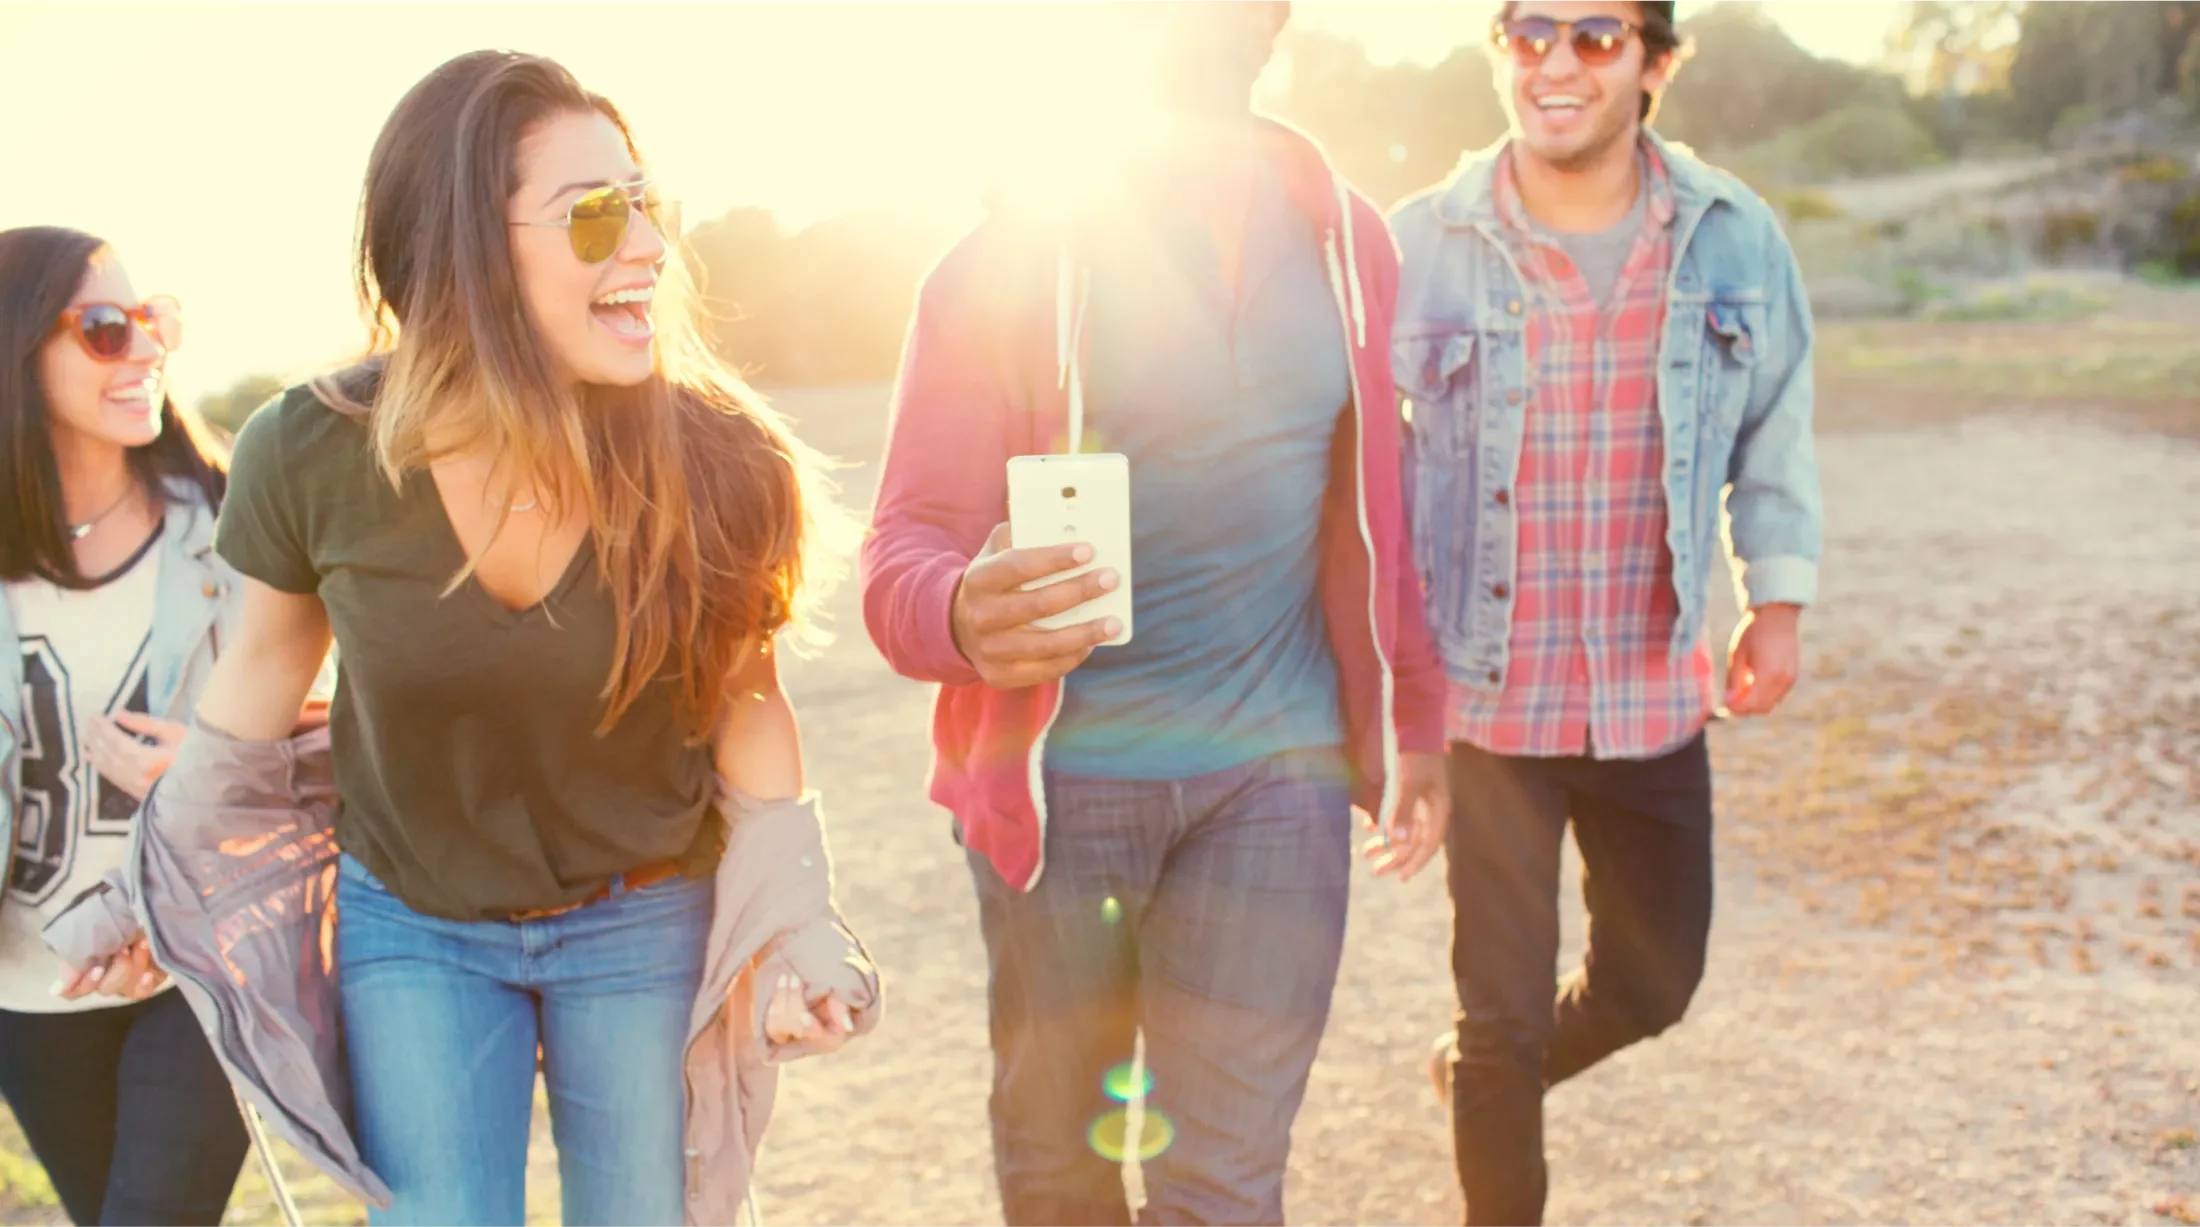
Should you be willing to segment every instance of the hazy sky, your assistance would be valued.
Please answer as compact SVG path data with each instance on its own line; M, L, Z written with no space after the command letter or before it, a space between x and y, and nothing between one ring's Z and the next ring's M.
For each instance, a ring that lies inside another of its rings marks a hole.
M971 202L1002 149L1040 141L1076 99L1105 100L1109 83L1099 72L1080 80L1090 10L1068 4L882 3L630 4L467 3L0 3L0 228L46 221L88 229L113 241L141 293L172 292L185 301L191 339L173 367L178 393L189 400L248 371L298 372L344 355L360 342L346 267L360 180L375 133L406 87L454 53L494 45L551 55L623 108L666 190L683 201L691 223L737 204L764 205L796 225L837 211L904 200L953 206ZM1376 58L1435 61L1485 28L1489 3L1299 0L1296 19L1359 37ZM1877 55L1895 5L1867 0L1783 0L1768 7L1801 43L1822 54L1862 60Z

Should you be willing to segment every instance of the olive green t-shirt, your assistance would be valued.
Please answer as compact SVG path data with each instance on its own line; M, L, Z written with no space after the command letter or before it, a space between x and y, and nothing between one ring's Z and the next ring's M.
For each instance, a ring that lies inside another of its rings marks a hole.
M466 558L429 474L414 471L395 489L377 466L365 420L337 412L301 386L253 416L237 439L216 549L236 570L286 592L318 595L327 609L341 663L330 720L339 797L338 842L413 910L458 921L484 919L575 903L621 872L655 861L676 859L691 876L708 876L720 846L710 746L690 744L664 680L649 686L608 732L598 736L614 639L613 606L586 542L543 603L516 613L499 604L473 578L444 595Z

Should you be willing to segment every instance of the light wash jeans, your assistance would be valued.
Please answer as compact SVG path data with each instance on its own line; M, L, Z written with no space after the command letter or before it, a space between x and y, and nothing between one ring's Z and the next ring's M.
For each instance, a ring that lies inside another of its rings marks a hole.
M415 913L348 855L340 864L338 945L343 1017L357 1128L366 1161L393 1191L392 1206L368 1215L372 1224L520 1224L526 1221L526 1163L539 1044L557 1150L566 1224L681 1224L684 1220L684 1050L691 1006L699 989L713 900L710 881L677 878L556 916L522 922L453 922Z

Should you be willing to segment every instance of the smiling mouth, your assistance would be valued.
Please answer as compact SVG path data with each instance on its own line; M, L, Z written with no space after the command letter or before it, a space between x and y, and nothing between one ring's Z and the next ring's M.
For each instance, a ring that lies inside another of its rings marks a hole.
M1543 114L1558 116L1575 114L1584 110L1586 106L1585 101L1578 96L1569 94L1553 94L1533 99L1534 106Z
M655 285L624 289L607 294L596 300L590 306L591 313L614 336L626 341L646 341L654 334L651 313Z
M147 412L151 410L159 396L159 383L157 379L149 378L142 381L109 388L104 394L104 399L109 403L128 411Z

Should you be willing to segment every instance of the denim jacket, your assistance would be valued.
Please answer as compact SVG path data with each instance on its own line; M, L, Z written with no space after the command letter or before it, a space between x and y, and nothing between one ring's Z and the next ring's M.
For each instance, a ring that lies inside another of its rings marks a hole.
M1675 208L1667 319L1659 345L1657 400L1663 424L1667 536L1679 613L1670 647L1676 657L1694 649L1705 628L1709 569L1718 555L1722 502L1743 607L1815 601L1822 532L1820 491L1811 432L1813 328L1806 293L1791 249L1770 208L1741 182L1652 134L1648 138L1670 172ZM1492 187L1502 143L1467 156L1450 180L1401 204L1391 218L1403 265L1393 342L1395 379L1406 406L1413 539L1433 633L1454 683L1494 691L1505 676L1512 609L1498 593L1514 591L1516 530L1507 497L1520 457L1529 385L1525 337L1526 287L1504 241Z
M240 595L236 574L214 554L215 515L194 486L172 481L165 528L156 547L159 567L154 615L148 650L148 695L151 714L188 724L196 700L211 672L215 657L233 628ZM0 600L0 786L0 848L6 849L6 874L0 877L0 899L4 899L4 883L12 878L12 860L16 843L16 805L21 785L20 751L24 740L25 717L20 637L6 602Z

